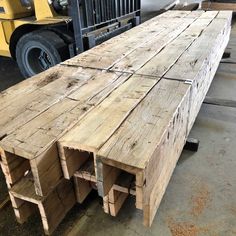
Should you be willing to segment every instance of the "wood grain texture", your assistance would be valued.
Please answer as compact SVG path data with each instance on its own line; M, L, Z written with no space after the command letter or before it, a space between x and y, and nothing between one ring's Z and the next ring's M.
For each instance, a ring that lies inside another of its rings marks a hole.
M229 11L227 14L228 16L227 20L217 17L204 31L204 32L192 45L179 59L173 66L165 75L166 78L176 79L186 81L192 81L192 91L191 96L192 96L190 112L189 125L188 133L189 133L195 121L196 116L200 109L202 103L210 86L220 62L221 58L229 40L230 32L231 17L231 13Z
M111 186L110 179L105 177L104 170L108 170L112 173L119 173L123 170L131 173L132 167L138 168L143 171L143 181L140 186L136 186L137 190L141 188L139 193L136 192L136 196L140 198L143 204L142 207L144 214L144 225L150 226L163 196L189 133L197 115L203 100L210 85L229 39L231 16L231 12L225 13L207 12L208 16L212 16L211 20L203 18L197 20L183 33L175 40L177 41L189 30L190 36L192 30L198 33L188 46L185 45L185 40L177 46L177 50L171 50L171 43L157 55L159 59L152 63L153 58L146 64L149 75L158 75L159 68L167 69L161 64L167 60L170 64L165 76L171 80L162 80L153 89L153 95L156 99L151 100L152 90L147 96L122 124L120 127L101 149L98 153L99 158L103 164L98 170L100 178L98 188L104 188L99 192L105 195ZM190 27L195 24L199 24L200 28ZM177 61L173 55L179 55ZM116 214L114 207L113 202L113 214ZM159 111L161 112L156 114L155 109ZM164 83L168 83L165 89ZM168 57L161 57L166 54ZM114 184L117 179L113 179ZM174 84L179 82L181 85ZM176 68L180 69L178 72ZM156 88L163 85L163 87ZM160 101L160 103L153 101Z
M36 117L48 109L52 106L60 101L76 89L82 86L86 83L86 79L90 79L86 77L81 78L81 69L75 69L71 68L69 71L67 67L61 67L57 66L57 67L34 78L34 80L30 79L28 83L23 82L23 84L17 85L16 92L14 87L8 91L9 95L5 95L4 99L0 99L5 105L1 107L0 112L1 119L0 122L0 136L12 134L11 133L15 130L22 126ZM92 77L93 73L94 72L90 71L90 78ZM6 104L10 101L12 102L6 106ZM14 97L10 98L13 93ZM9 101L4 103L5 100ZM13 90L12 93L9 91ZM21 92L17 90L21 90ZM44 79L43 81L42 76Z
M178 37L169 44L159 53L155 56L149 61L143 67L136 72L139 74L153 76L159 76L168 71L178 60L187 49L191 47L195 40L197 40L202 33L213 20L217 13L215 13L209 18L200 18L195 21Z
M104 202L104 210L111 215L117 215L128 195L133 194L136 199L136 207L144 212L144 224L150 227L192 126L211 83L229 39L232 13L224 11L193 12L179 11L169 11L76 57L71 59L49 71L8 90L0 95L0 133L0 163L6 178L14 211L19 222L23 223L33 212L32 204L39 209L46 234L51 233L76 201L75 194L72 185L61 185L63 176L69 179L74 178L77 201L82 203L93 188L97 189ZM133 179L126 182L129 178L119 179L125 173Z
M156 147L156 146L160 145L163 134L171 122L183 99L190 90L190 86L181 82L166 80L161 80L150 92L125 121L121 126L98 152L98 156L105 157L105 161L108 159L130 166L142 169L144 169Z
M164 30L159 34L157 36L153 37L147 42L139 47L135 50L120 60L115 63L110 69L110 70L115 71L120 71L124 72L133 73L140 69L143 66L156 55L167 45L173 40L179 36L187 27L197 19L197 17L195 18L188 18L183 21L183 19L181 18L177 18L174 22L171 18L167 20L166 21L167 24L172 26Z
M105 100L84 117L75 127L59 140L58 144L61 154L65 148L90 152L96 153L100 148L112 135L121 124L142 100L146 95L159 80L160 78L152 79L134 75L126 82L115 91ZM78 160L73 159L65 153L61 156L64 173L65 178L70 178L79 167L77 164Z
M36 90L45 86L51 82L55 80L55 75L60 74L60 70L58 65L42 73L32 77L19 83L15 85L14 84L14 89L11 87L5 90L0 93L0 111L5 108L9 106L14 101L22 97L22 92L26 95Z
M162 171L163 166L165 162L165 158L171 158L171 154L179 157L187 136L188 115L190 98L190 88L191 86L178 81L161 80L146 97L108 141L100 150L97 154L104 164L103 168L96 170L104 172L104 168L110 170L109 176L103 173L98 173L102 178L98 183L98 189L101 195L106 195L112 185L116 180L119 173L120 167L129 173L132 166L144 172L145 179L139 184L136 177L136 191L136 204L138 208L144 209L144 215L154 216L158 206L153 203L154 199L149 199L150 194L156 180L153 176L159 176ZM149 214L150 209L142 206L144 202L145 196L148 196L147 205L153 209ZM147 224L145 219L145 225L150 225L154 218L150 217ZM111 173L118 173L111 179ZM166 155L162 154L162 150L167 150ZM172 147L176 145L177 152ZM165 183L167 186L168 180L165 179ZM122 163L120 166L116 163ZM142 185L146 186L145 190Z
M103 198L104 212L113 216L117 216L117 215L122 207L122 206L129 195L130 194L135 196L136 195L135 184L135 177L132 175L126 172L122 172L118 177L108 194L104 197Z
M158 37L159 33L169 32L170 28L174 30L177 23L185 25L185 29L188 25L185 21L191 22L190 18L194 19L200 16L204 12L192 12L182 11L174 13L167 12L148 21L124 33L120 36L115 37L100 45L90 50L89 52L85 52L78 56L63 63L66 64L76 66L81 66L94 68L105 69L109 69L117 62L128 55L147 43L152 40L153 37ZM169 23L172 22L172 24Z
M83 81L83 85L79 87L36 117L24 125L20 127L0 141L0 145L5 151L29 160L35 183L36 193L42 196L46 195L49 190L55 186L62 177L62 173L60 163L58 151L56 145L56 141L69 130L87 113L106 98L114 90L126 81L130 75L113 72L108 72L97 70L79 68L80 73L78 75Z
M126 117L128 117L131 112L137 105L146 95L159 80L159 78L153 79L147 78L140 76L136 76L129 77L129 80L122 85L101 103L83 118L75 127L58 141L65 146L72 148L86 151L95 152L100 148L115 131Z
M31 177L25 177L15 185L11 188L10 193L12 203L16 217L19 223L24 223L32 215L37 207L40 214L45 234L50 235L60 223L70 209L74 206L75 202L76 202L72 184L70 181L63 180L57 185L55 189L50 192L47 196L41 197L35 194L34 185Z
M230 30L231 18L231 13L228 13L228 19L226 20L217 17L206 27L204 31L182 55L179 59L165 75L165 78L171 78L185 81L186 80L194 80L198 74L203 68L211 58L214 53L218 55L217 47L222 47L222 45L218 45L220 41L221 44L227 42L228 38L227 37Z
M52 143L56 137L60 136L60 134L69 129L71 125L75 124L85 114L92 108L103 100L118 86L128 79L129 75L123 75L119 73L96 71L95 75L90 76L90 81L85 81L83 85L61 100L24 125L13 131L14 132L3 139L0 143L4 150L8 150L25 157L29 159L35 158L39 154L44 151L47 144ZM83 79L83 74L80 75ZM89 75L91 70L89 69Z
M139 91L142 86L142 80L134 77L131 77L126 83L117 90L117 94L124 94L125 97L117 97L116 92L112 93L111 98L108 98L80 121L78 125L73 129L59 141L59 148L63 151L63 147L67 147L80 150L96 153L99 149L115 131L123 121L135 107L135 101L132 95L128 100L129 95L125 95L127 92L122 90L123 86L131 87L130 91ZM178 43L170 44L163 50L159 54L163 57L162 64L159 56L155 62L150 61L147 65L151 65L157 68L159 64L161 69L160 68L159 77L163 76L168 69L177 59L185 50L189 46L189 42L186 42L186 36L190 36L190 43L191 43L214 18L219 12L204 13L200 12L195 18L187 18L181 26L176 28L177 24L181 23L175 20L175 32L172 28L162 34L160 33L157 37L165 39L160 43L158 39L151 40L148 45L142 47L135 50L133 55L134 61L133 65L139 68L149 60L151 55L154 55L158 53L164 45L176 37L184 30L183 37L182 35L178 37L180 44L184 46L179 48L178 52L171 49L178 46ZM76 160L68 159L68 165L66 162L66 158L63 154L61 158L65 177L70 178L77 169ZM128 67L124 71L131 65L126 63L131 59L132 53L125 57L123 65ZM164 57L162 53L164 50L164 56L169 53L168 57L174 60L171 62ZM161 45L157 52L153 45ZM140 88L131 82L133 81L138 81ZM143 72L139 72L142 74L151 69L148 66L146 71L145 67ZM145 59L145 51L147 51L149 55ZM176 58L173 54L169 54L173 51L176 54ZM146 79L143 83L146 83L151 80ZM123 70L115 66L114 68L118 70ZM143 95L140 93L141 99L148 91ZM170 37L166 39L166 34ZM199 16L203 18L198 19Z

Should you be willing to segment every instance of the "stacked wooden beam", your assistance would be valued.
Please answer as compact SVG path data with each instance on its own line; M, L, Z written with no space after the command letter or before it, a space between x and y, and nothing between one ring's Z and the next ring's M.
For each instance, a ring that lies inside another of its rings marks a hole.
M154 217L189 133L212 80L229 39L231 20L231 13L214 11L210 12L195 11L197 12L170 11L143 24L47 71L9 89L0 95L0 138L1 166L6 178L13 207L19 223L25 222L35 209L39 209L45 233L50 234L58 225L76 201L82 203L93 188L97 189L99 194L104 199L104 211L114 216L118 213L129 194L134 195L136 199L136 207L144 212L144 224L150 226Z

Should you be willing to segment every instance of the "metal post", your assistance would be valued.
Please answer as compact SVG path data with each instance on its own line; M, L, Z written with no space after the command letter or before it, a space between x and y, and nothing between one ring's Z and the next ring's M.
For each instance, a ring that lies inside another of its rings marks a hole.
M72 19L73 23L74 34L75 38L76 50L76 54L79 54L84 51L83 39L81 23L80 12L79 0L70 0L69 5L69 9L70 15Z

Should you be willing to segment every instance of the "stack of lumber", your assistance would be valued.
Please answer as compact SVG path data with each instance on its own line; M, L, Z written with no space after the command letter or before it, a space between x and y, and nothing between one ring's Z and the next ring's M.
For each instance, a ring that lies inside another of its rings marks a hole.
M233 0L224 0L214 1L206 0L201 3L202 7L200 7L204 10L227 10L231 11L236 12L236 2Z
M82 203L93 188L97 190L104 201L104 212L116 216L129 194L135 196L137 208L143 211L145 225L150 227L187 138L214 76L229 39L231 24L231 13L214 11L209 12L169 11L86 52L13 87L0 94L0 140L1 166L5 176L13 208L18 222L23 223L38 209L41 216L45 233L51 234L76 202Z

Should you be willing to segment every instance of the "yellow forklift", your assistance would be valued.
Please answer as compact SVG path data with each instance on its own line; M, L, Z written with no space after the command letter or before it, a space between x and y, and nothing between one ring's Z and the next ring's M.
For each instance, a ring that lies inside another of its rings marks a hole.
M21 71L24 77L29 77L41 72L65 60L74 56L99 44L110 38L115 36L137 25L140 23L140 0L0 0L0 56L11 57L16 60Z

